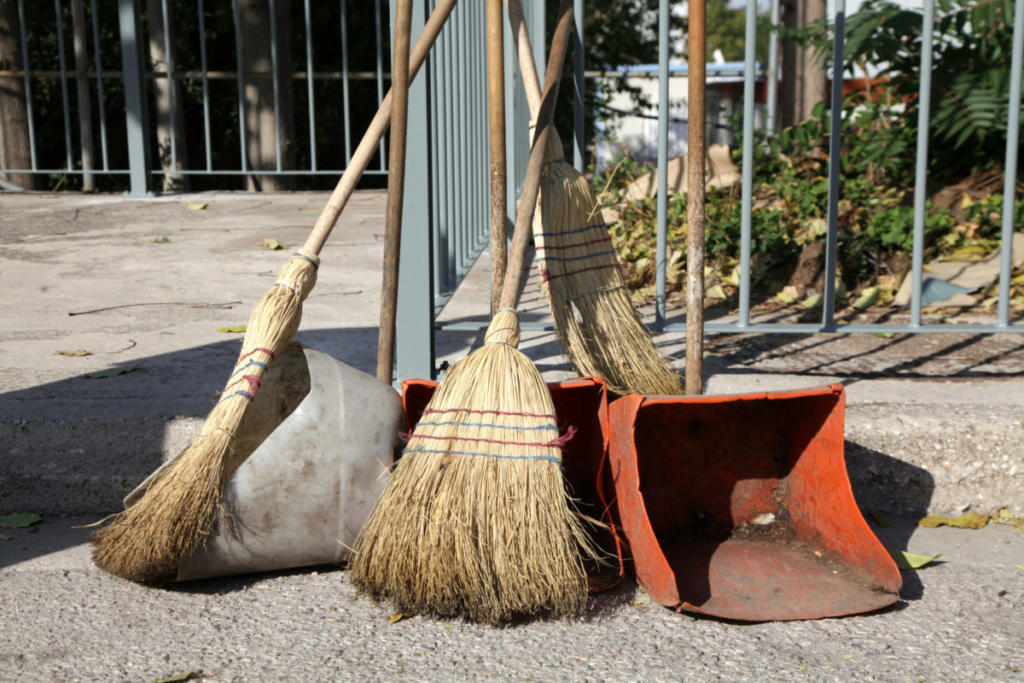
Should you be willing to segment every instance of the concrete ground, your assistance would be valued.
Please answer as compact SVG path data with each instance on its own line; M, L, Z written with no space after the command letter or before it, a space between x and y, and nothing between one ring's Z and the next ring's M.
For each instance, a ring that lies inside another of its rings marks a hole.
M1017 335L815 335L731 335L708 339L704 369L709 394L795 388L838 382L847 388L846 458L853 491L860 507L896 517L894 526L875 530L888 547L944 556L929 568L905 572L901 601L878 614L817 621L744 625L680 615L653 604L631 582L598 596L580 620L526 623L498 629L418 616L389 624L391 609L356 596L345 573L325 568L206 581L164 590L143 588L106 575L91 565L81 525L119 509L121 498L165 458L190 443L232 366L241 335L217 331L244 322L290 252L264 249L265 238L300 246L325 200L325 194L210 194L147 199L0 193L0 377L0 515L28 510L44 516L32 529L0 529L0 613L0 680L147 680L200 670L215 680L461 679L764 680L1024 680L1024 532L993 524L981 530L923 529L913 524L924 513L992 512L1000 508L1024 516L1024 339ZM322 254L319 282L306 303L298 339L366 372L374 371L383 223L383 193L357 192ZM442 313L441 320L486 319L486 254ZM525 333L522 348L552 380L571 375L551 333ZM462 358L479 335L461 332L437 333L438 360ZM543 319L545 305L533 282L524 293L524 319ZM656 340L679 367L685 355L678 335L660 335Z

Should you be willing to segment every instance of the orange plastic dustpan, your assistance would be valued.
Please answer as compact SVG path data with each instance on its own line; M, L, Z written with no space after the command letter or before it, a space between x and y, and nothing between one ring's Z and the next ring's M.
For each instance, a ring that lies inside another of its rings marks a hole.
M613 492L610 469L607 465L607 450L610 436L607 393L604 380L599 378L582 378L549 385L560 431L565 434L571 426L576 432L566 443L562 452L563 470L568 490L581 514L600 521L603 525L590 528L591 535L606 561L587 567L592 590L602 590L615 585L624 575L623 545L611 522L609 497L604 492ZM419 379L402 381L402 400L409 432L413 430L437 386L437 382Z
M794 620L846 615L879 609L896 602L901 584L900 572L857 508L847 476L843 452L845 395L840 384L807 390L727 396L671 397L626 396L610 404L611 439L609 455L617 499L616 508L638 580L655 601L675 609L743 621Z

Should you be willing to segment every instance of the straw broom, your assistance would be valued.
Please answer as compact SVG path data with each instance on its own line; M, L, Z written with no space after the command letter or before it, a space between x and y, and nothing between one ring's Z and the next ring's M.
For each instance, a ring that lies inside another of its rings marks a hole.
M528 239L561 65L564 58L571 4L564 0L547 73L548 86L529 163L500 301L502 308L493 316L483 346L450 368L431 399L383 493L355 543L350 580L365 593L394 602L403 612L465 617L475 621L497 623L521 615L569 615L581 610L587 598L587 581L581 554L594 552L578 518L569 506L561 470L560 438L549 389L533 363L517 350L520 323L513 309L518 302Z
M654 345L646 327L639 318L626 289L614 247L601 214L600 205L588 181L564 159L561 142L553 131L547 146L547 169L540 193L540 207L534 219L533 229L542 284L548 298L557 333L569 358L580 374L604 377L613 393L683 394L681 379L668 360ZM528 35L519 0L508 0L509 15L531 113L536 116L540 106L540 90Z
M315 283L320 251L387 128L391 109L391 97L388 93L301 251L287 261L273 286L258 303L250 319L241 352L220 399L206 419L197 440L151 477L141 497L89 537L95 545L93 558L98 567L123 578L144 583L162 583L173 579L181 562L191 556L217 528L226 482L251 453L236 447L237 431L270 362L289 345L301 321L301 305ZM455 0L441 0L417 40L410 61L410 80L414 77L455 4Z

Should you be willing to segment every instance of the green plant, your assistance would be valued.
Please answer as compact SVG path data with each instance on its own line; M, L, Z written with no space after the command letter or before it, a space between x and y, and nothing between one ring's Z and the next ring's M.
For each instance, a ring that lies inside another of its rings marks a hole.
M1006 141L1009 98L1013 0L939 0L934 28L930 133L931 143L930 158L931 170L937 178L956 178L965 176L975 169L991 166L993 159L1001 159ZM882 91L892 104L889 115L898 120L903 128L916 134L922 45L922 13L884 0L868 0L847 21L843 70L851 74L855 66L871 65L881 71L876 75L889 83ZM831 34L821 23L802 37L815 45L823 59L828 59L827 45L831 43Z

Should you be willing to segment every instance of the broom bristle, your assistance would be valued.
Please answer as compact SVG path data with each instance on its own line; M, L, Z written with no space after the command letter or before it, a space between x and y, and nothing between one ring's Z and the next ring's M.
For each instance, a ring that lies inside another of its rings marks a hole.
M668 360L655 346L646 327L639 318L626 289L615 250L601 215L599 203L588 181L562 158L561 144L553 133L548 149L549 163L540 189L539 208L534 217L534 232L543 287L548 295L557 333L572 363L580 374L600 376L607 381L609 390L621 394L632 393L674 395L684 391L681 379Z
M95 545L92 559L101 569L130 580L145 583L161 583L174 579L181 562L191 556L216 528L223 498L224 484L249 454L233 448L236 433L271 360L283 351L294 336L301 319L301 304L316 282L316 258L298 255L287 262L274 286L265 294L251 316L239 358L219 401L207 418L196 441L158 471L147 484L144 493L124 511L114 516L108 525L91 534L90 539Z
M437 388L377 504L360 533L351 565L352 582L373 597L391 600L403 611L462 617L494 624L522 615L566 616L576 613L585 605L588 587L582 558L595 553L566 493L561 467L561 443L549 390L533 363L516 349L520 329L516 314L504 309L494 316L483 346L452 367Z
M219 432L205 438L201 437L154 477L140 501L114 517L110 524L92 533L89 539L94 543L93 560L98 567L123 578L141 583L158 584L173 580L181 561L192 555L213 530L222 497L220 484L224 460L216 455L228 446L224 442L229 440L226 434Z

